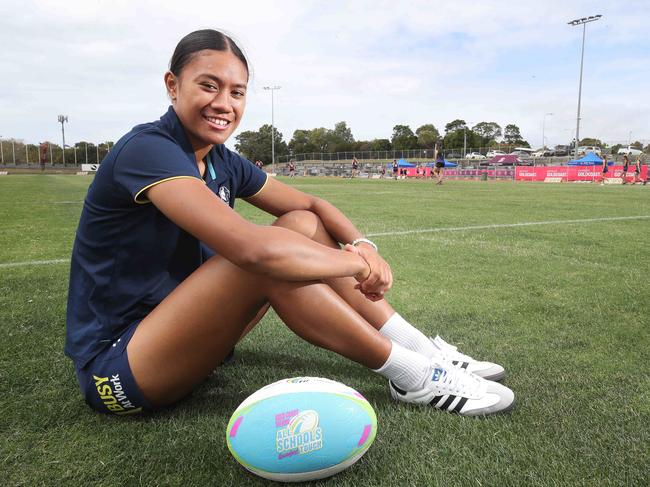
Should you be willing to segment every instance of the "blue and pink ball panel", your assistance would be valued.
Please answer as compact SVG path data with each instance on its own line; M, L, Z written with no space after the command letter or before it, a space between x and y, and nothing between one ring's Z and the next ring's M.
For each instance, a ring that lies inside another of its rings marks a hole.
M330 392L297 392L277 395L263 399L237 410L233 415L227 429L227 441L230 451L243 466L256 473L264 472L289 474L316 471L332 467L362 455L375 438L377 427L376 415L370 404L359 394L338 394Z

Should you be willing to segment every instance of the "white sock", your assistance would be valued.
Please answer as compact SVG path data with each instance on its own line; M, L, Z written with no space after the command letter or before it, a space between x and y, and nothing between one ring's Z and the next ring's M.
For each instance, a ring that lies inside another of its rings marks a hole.
M429 378L430 360L420 354L407 349L392 341L392 348L389 356L384 365L378 369L373 370L392 381L398 387L407 391L421 389Z
M437 348L431 342L428 337L413 326L397 313L394 313L380 329L380 333L388 338L392 341L408 349L417 352L429 358L436 356Z

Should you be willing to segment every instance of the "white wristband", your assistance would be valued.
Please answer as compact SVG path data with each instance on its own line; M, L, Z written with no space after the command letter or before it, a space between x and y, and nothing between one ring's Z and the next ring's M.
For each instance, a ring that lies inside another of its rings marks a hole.
M356 246L361 243L366 243L373 247L375 251L378 251L378 248L376 244L370 240L365 238L357 238L359 239L355 239L351 244L352 246Z

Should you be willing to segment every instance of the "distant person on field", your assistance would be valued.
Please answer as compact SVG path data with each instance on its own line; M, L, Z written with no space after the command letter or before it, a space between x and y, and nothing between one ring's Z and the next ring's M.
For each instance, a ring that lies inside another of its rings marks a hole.
M289 165L288 163L289 177L291 178L295 177L295 168L296 170L295 164L293 160L290 160Z
M638 182L641 183L642 181L645 186L646 182L647 181L642 180L641 177L642 155L639 155L635 163L635 167L634 174L635 172L633 183L634 184Z
M386 169L385 165L382 164L380 171L380 179L384 179L386 174Z
M608 171L608 165L607 156L603 155L602 167L601 178L601 185L605 185L605 181Z
M358 176L358 162L355 156L352 161L352 168L351 177L354 178Z
M441 185L443 181L444 175L444 155L440 151L434 165L434 174L437 180L436 184Z
M398 173L399 167L397 161L394 159L392 163L393 178L396 180L398 179Z
M248 61L232 39L219 31L204 29L185 36L176 47L163 83L172 105L158 121L138 125L120 139L101 164L84 200L71 257L67 311L65 353L73 360L80 389L87 403L98 412L125 415L166 407L186 397L211 374L271 306L288 329L312 345L334 352L386 378L391 396L398 401L424 405L463 415L481 416L513 409L515 396L509 388L485 378L503 379L505 370L496 364L473 360L440 338L430 339L398 314L385 298L393 283L393 273L373 242L369 241L340 210L325 200L282 183L224 146L244 116L249 79ZM269 226L249 221L233 209L238 197L277 219ZM242 394L241 384L220 389L213 405L216 414ZM293 360L276 355L270 361L287 363L280 375L299 373ZM367 372L360 380L374 388L374 377ZM262 335L253 338L262 348L266 340ZM284 354L298 356L292 345Z
M629 167L629 159L627 155L623 155L623 163L622 180L622 184L627 184L627 174Z
M255 162L255 166L259 168L260 169L262 169L263 165L262 161L260 160L256 160Z

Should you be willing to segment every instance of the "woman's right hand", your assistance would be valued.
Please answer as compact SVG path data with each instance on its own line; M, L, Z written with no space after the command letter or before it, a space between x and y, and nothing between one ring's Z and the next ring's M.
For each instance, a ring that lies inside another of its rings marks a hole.
M389 290L392 284L392 275L388 271L389 279L380 279L374 278L372 283L368 286L369 278L374 274L371 266L360 248L347 244L346 243L343 250L356 254L362 259L365 264L365 269L354 277L359 283L354 287L357 289L367 298L372 301L378 301L384 298L384 294Z
M369 263L360 255L359 249L347 243L344 247L345 251L358 255L361 266L360 270L357 274L353 277L360 283L364 282L371 274L371 269Z

